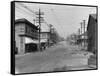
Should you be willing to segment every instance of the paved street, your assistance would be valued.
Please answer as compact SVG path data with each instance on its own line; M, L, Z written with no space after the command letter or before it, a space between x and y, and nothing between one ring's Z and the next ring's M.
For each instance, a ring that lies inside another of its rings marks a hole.
M91 69L93 68L89 68L88 65L88 61L89 55L90 55L92 54L84 51L82 51L80 50L82 49L77 46L73 45L69 45L67 42L63 41L64 42L59 42L59 43L49 48L48 48L42 52L30 53L20 56L17 56L16 54L15 64L16 62L16 73L25 73L40 72L56 71L61 71L74 70L87 69Z

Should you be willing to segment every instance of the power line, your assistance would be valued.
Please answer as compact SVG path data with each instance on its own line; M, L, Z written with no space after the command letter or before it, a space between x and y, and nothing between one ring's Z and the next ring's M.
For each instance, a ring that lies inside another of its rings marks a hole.
M28 7L25 5L21 3L20 4L20 5L29 11L34 14L35 18L36 17L36 13ZM49 25L44 18L44 22L48 27ZM23 8L22 10L24 11ZM19 9L20 9L20 8L19 7ZM26 13L27 13L27 12L26 11Z
M20 5L28 10L34 14L35 17L36 15L36 13L32 10L28 8L28 7L23 4L20 3ZM44 18L44 22L48 25L46 21L45 20Z
M33 15L31 14L28 12L27 12L19 7L18 6L14 6L17 8L21 11L22 11L28 14L29 15ZM19 11L18 10L18 12L19 12Z
M21 3L19 3L20 5L28 10L32 13L35 15L33 16L36 16L35 12L29 8L25 5Z

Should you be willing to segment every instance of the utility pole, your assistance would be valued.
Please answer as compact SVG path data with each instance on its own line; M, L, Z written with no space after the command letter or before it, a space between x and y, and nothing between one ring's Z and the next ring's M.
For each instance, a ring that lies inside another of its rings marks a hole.
M80 37L81 33L80 35L81 31L79 27L78 32L78 42L79 44ZM79 46L81 46L80 43Z
M84 48L85 46L85 20L83 20L83 24L84 32Z
M53 25L49 24L49 33L50 31L49 35L48 44L48 46L50 46L51 34L52 36L51 32Z
M79 27L78 33L80 36L80 29Z
M39 39L38 47L38 51L41 51L41 24L43 21L43 17L40 16L45 14L42 12L41 11L39 7L39 12L36 12L36 15L39 17L36 17L36 21L39 25L39 32L38 41Z
M83 31L82 22L80 23L81 25L80 34L80 38L81 42L80 40L81 43L81 47L82 45L82 35Z
M78 39L80 39L80 35L82 35L80 33L81 31L79 27L78 32Z
M82 28L82 22L80 23L81 25L81 29L80 33L82 34L83 32L83 28L82 30L83 26Z
M39 43L38 50L41 51L41 44L40 39L41 41L40 37L41 31L41 20L40 22L41 18L40 20L41 15L40 12L41 12L39 8Z

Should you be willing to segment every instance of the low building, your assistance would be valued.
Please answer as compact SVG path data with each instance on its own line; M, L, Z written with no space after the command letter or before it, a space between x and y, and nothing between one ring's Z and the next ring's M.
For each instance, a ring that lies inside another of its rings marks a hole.
M52 29L49 31L41 31L40 36L41 49L43 49L44 47L44 49L53 45L54 44L56 44L59 40L59 36L57 32L56 30L55 32L54 28L52 31Z
M88 38L87 34L87 30L86 32L79 35L78 36L77 43L85 48L86 51L87 49L87 44L88 46L87 42Z
M49 47L50 36L50 32L41 32L40 37L40 39L41 47L45 49L47 47Z
M97 15L95 14L90 14L89 17L87 29L88 37L88 51L95 53L97 52L97 30L98 32L97 25Z
M23 18L24 19L19 19L15 20L15 41L18 55L19 54L23 54L29 51L34 51L38 48L36 48L37 44L36 46L38 39L38 28L33 24L27 20Z
M51 42L55 44L59 42L60 41L60 37L57 31L53 28L52 30L51 28L50 37Z

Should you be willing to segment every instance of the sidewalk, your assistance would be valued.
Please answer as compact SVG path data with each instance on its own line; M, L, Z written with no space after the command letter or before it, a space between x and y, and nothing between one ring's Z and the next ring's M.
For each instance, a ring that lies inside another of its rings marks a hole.
M90 56L90 58L88 59L88 63L89 67L93 68L97 68L97 56L95 55L94 55Z

